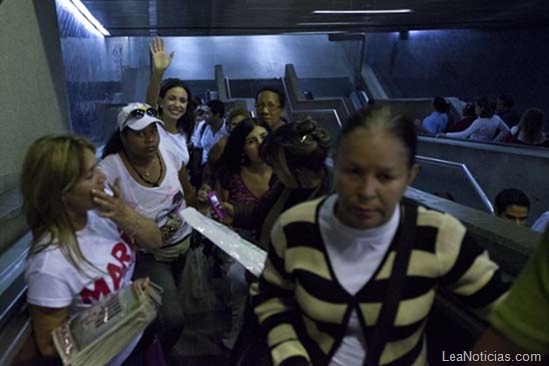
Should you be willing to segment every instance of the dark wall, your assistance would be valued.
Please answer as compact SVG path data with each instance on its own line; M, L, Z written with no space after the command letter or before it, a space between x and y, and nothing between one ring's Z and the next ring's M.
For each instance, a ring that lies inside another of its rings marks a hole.
M398 33L388 33L366 34L364 62L372 66L390 90L392 97L431 97L435 95L454 96L464 100L473 100L482 95L495 96L504 92L513 94L519 114L531 106L540 107L549 116L549 72L546 65L549 65L549 28L525 31L491 31L467 30L411 31L407 40L400 40Z

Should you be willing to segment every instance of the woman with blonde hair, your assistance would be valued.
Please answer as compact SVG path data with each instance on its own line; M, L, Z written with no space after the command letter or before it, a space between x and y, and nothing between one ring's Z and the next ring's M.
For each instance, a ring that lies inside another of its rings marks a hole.
M74 313L130 284L135 262L134 244L152 249L161 245L160 231L152 221L140 215L124 202L118 181L111 185L112 195L104 192L105 175L97 169L94 146L86 138L69 136L47 136L39 139L30 146L22 168L21 185L25 214L33 235L33 241L27 263L25 276L28 287L27 295L34 336L39 350L44 357L57 357L51 336L51 331L62 324ZM125 350L110 361L108 365L120 365L129 354L137 342L137 338Z

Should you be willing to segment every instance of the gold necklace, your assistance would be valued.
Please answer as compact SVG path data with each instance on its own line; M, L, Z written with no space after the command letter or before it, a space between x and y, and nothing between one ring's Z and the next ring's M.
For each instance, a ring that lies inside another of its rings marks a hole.
M144 175L147 177L151 176L150 175L150 169L151 169L153 164L155 163L156 157L155 155L152 160L148 167L144 169Z
M142 180L148 184L153 186L154 187L158 187L162 178L164 171L164 167L161 159L159 159L160 165L160 173L157 180L155 181L151 181L145 178L137 169L133 164L130 159L126 154L129 164ZM146 177L150 176L150 172L145 171L145 175ZM158 155L158 152L153 159L153 163L154 161ZM149 167L149 170L152 166L152 162Z

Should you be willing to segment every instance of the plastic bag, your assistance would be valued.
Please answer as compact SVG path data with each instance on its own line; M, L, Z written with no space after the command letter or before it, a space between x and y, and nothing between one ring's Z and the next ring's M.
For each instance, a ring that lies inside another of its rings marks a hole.
M189 249L181 278L181 282L179 288L184 313L187 314L201 313L207 311L212 311L216 309L218 302L213 284L211 278L211 265L203 251L203 246L201 245L195 248Z

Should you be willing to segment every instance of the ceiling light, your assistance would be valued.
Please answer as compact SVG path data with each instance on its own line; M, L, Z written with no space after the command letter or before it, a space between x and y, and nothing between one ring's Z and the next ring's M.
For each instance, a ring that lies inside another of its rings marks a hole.
M329 26L334 25L332 26L349 25L362 25L365 23L361 22L302 22L300 23L296 23L296 25L301 26Z
M324 35L335 34L344 33L346 32L340 31L309 31L311 32L303 31L295 31L293 32L287 32L281 33L279 34L286 35Z
M104 36L110 36L110 34L103 26L91 13L86 7L80 0L57 0L83 23L91 26L100 33Z
M396 14L409 13L414 11L410 9L393 9L391 10L316 10L311 13L314 14Z

